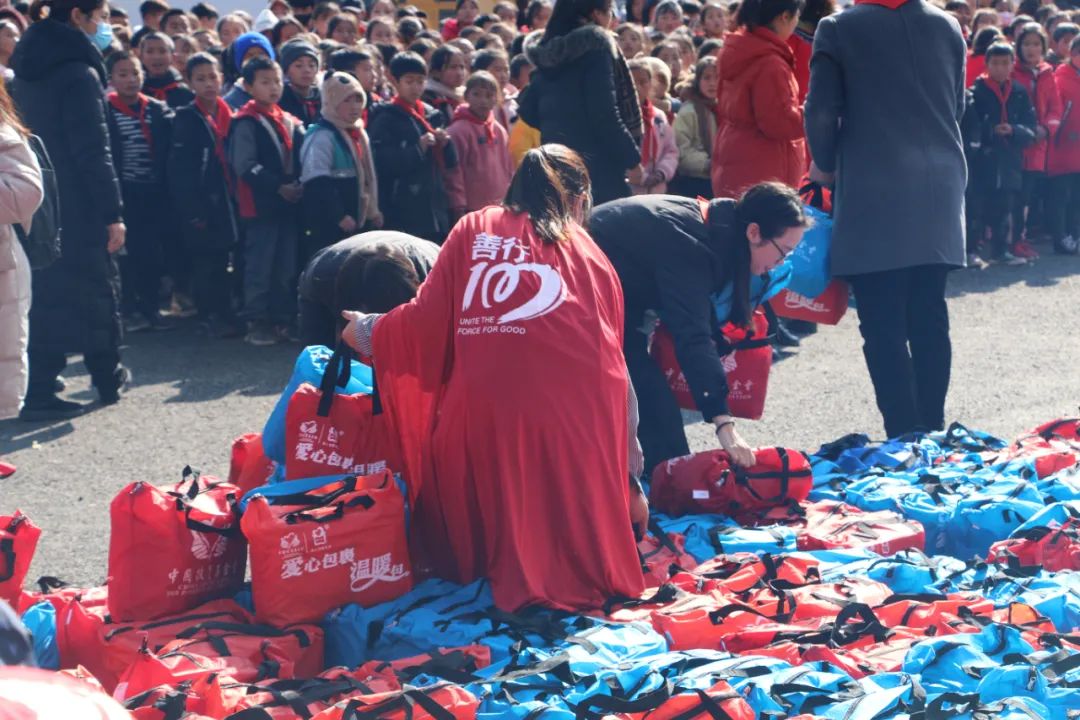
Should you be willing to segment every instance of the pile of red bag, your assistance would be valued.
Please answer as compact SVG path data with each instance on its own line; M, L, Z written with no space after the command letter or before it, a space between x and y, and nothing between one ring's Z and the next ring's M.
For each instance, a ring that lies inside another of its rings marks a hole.
M0 594L20 612L45 600L57 613L57 644L62 668L76 668L74 676L102 688L142 718L182 717L176 710L219 719L249 708L264 708L270 717L381 717L406 717L414 708L476 705L456 686L428 687L422 692L404 688L402 678L425 658L384 666L325 670L323 630L317 624L329 610L351 603L367 607L393 599L411 590L412 578L405 533L405 499L391 472L335 480L292 494L255 495L240 513L241 489L235 484L187 470L179 483L164 488L137 481L120 490L112 502L108 585L87 590L51 587L47 580L39 593L21 590L40 532L22 513L0 520L0 552L3 558ZM473 648L449 654L472 668L489 663L485 648ZM238 603L250 557L252 609ZM257 465L259 452L241 453Z

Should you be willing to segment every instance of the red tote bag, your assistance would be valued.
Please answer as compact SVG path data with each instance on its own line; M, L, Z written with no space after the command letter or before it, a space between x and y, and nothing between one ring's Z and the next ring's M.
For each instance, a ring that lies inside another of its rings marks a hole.
M738 331L738 340L732 344L734 351L722 358L728 385L728 403L731 414L740 418L756 420L762 417L767 394L768 380L772 362L772 352L767 336L767 321L763 313L755 311L753 332ZM687 410L697 410L691 391L678 363L672 336L662 324L657 326L652 342L651 355L661 368L680 407ZM724 330L726 335L736 332L735 327L729 324Z
M307 622L319 622L328 611L353 602L366 608L396 598L412 589L412 577L405 530L405 504L403 494L388 469L375 477L357 478L355 484L317 504L300 506L272 505L263 495L253 497L243 515L242 526L251 548L252 592L258 621L278 626Z
M144 482L133 483L121 490L110 505L111 529L109 552L108 608L114 622L148 620L179 614L212 600L233 595L242 588L245 570L246 544L240 530L236 506L239 499L239 487L208 476L203 477L186 467L183 481L170 488L159 488Z
M16 510L12 516L0 516L0 597L14 607L18 606L24 582L34 555L41 532L22 511Z
M814 299L786 290L781 291L778 295L769 301L778 316L791 319L802 320L828 325L837 325L848 309L848 284L842 280L834 278L823 293Z
M350 353L339 348L327 364L320 388L302 383L290 400L286 414L286 443L285 474L287 480L339 475L372 475L388 469L396 474L404 471L399 443L387 417L382 414L377 394L337 394L337 388L348 383L350 371Z

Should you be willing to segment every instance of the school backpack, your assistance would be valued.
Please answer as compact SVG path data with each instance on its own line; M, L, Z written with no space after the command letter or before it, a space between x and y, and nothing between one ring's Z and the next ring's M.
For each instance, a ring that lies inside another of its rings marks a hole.
M745 469L735 465L724 450L710 451L668 460L657 467L653 472L650 491L650 501L657 510L676 515L692 513L717 513L731 515L737 512L765 510L792 502L803 502L814 484L808 458L798 451L776 447L755 449L755 465Z
M113 621L147 620L182 613L208 601L233 595L241 589L245 571L246 543L240 531L237 504L241 495L238 487L209 476L201 476L189 467L184 469L182 482L170 487L156 487L144 482L135 482L122 489L110 505L111 530L109 548L109 586L108 605Z
M32 269L44 269L60 258L62 253L60 201L58 184L55 170L42 139L35 135L30 135L27 139L28 146L36 157L41 171L43 193L42 202L32 216L31 226L28 230L18 223L12 225L22 245Z

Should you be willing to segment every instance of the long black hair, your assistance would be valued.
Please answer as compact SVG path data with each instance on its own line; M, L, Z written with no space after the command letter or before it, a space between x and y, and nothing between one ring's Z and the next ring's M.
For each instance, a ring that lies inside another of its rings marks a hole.
M504 207L519 213L527 213L534 229L545 243L553 244L566 239L571 224L575 222L573 207L575 199L581 197L588 203L591 195L589 176L584 162L578 153L565 146L556 144L547 144L527 152L513 178L503 203ZM584 217L588 217L589 209L587 204L583 212Z
M732 268L733 293L730 319L738 325L748 326L751 321L753 310L750 298L750 245L746 233L748 226L753 223L758 224L763 240L775 239L793 227L808 227L810 221L804 210L802 201L795 190L779 182L764 182L748 188L736 203L734 211L735 219L734 235L728 246L727 264Z
M736 17L737 24L750 30L760 27L766 27L778 17L786 13L791 13L796 16L800 15L804 5L804 0L741 0Z
M384 313L410 301L415 297L420 281L416 268L404 252L388 245L379 243L372 253L352 253L339 269L336 277L334 297L336 316L343 310L362 310L371 313Z
M543 41L565 35L590 20L591 12L609 9L612 5L612 0L556 0L552 15L544 31Z

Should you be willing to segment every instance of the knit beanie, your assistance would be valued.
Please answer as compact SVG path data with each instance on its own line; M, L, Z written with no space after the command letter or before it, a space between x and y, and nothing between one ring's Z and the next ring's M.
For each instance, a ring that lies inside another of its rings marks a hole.
M353 75L343 72L335 72L326 76L321 87L321 96L322 100L321 111L323 117L336 127L343 129L356 126L347 125L337 114L338 107L345 99L354 94L360 94L366 104L367 100L365 92L361 84Z
M280 64L283 71L287 73L290 66L296 61L302 57L310 57L319 65L320 57L315 47L305 40L299 39L293 39L282 45L279 49Z
M262 33L250 32L241 35L233 42L233 53L234 61L237 71L242 71L244 57L251 48L257 46L263 49L271 60L275 60L275 54L270 42Z

